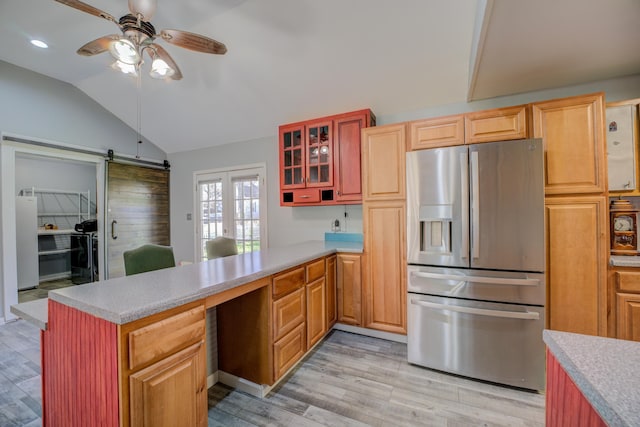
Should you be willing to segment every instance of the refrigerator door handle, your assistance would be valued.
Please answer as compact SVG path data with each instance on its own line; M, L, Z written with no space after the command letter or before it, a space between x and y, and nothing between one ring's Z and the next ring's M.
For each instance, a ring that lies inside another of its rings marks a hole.
M479 227L480 218L479 217L479 172L478 165L479 167L478 152L473 150L471 153L471 183L472 189L471 196L472 208L471 206L472 215L471 226L473 235L472 240L472 258L476 259L480 257L479 240L480 236Z
M499 285L535 286L540 286L540 280L528 278L527 279L509 278L501 278L491 277L475 276L453 275L447 274L420 272L415 272L410 272L410 275L417 277L423 278L445 280L451 280Z
M411 299L411 304L429 308L452 311L456 312L494 317L511 318L529 320L539 320L540 316L539 313L527 311L523 312L517 312L477 308L442 304L419 300L415 299Z
M460 249L462 259L466 259L469 252L469 234L468 230L469 218L469 210L468 197L469 191L468 168L467 152L460 154L461 188L461 212L462 232L461 251Z

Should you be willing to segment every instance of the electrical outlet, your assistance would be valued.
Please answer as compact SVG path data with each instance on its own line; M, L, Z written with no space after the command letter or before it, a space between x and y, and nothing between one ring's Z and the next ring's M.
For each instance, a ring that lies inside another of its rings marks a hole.
M186 219L187 221L191 221L192 219L192 215L191 213L187 213L186 215Z
M331 230L335 232L341 231L340 230L340 223L339 219L335 219L332 223L331 226Z

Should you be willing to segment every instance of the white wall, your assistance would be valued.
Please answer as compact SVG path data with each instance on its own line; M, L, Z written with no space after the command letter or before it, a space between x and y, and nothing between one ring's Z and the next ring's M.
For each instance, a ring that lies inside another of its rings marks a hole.
M67 83L0 61L0 132L27 137L104 150L113 149L117 154L136 155L137 145L137 133L77 88ZM164 161L166 157L162 150L145 140L141 150L141 157Z
M90 191L90 201L94 206L96 202L96 168L94 164L54 159L48 157L16 156L15 169L15 178L16 196L20 190L33 187L51 189L70 191Z
M68 84L4 62L0 60L0 134L84 147L102 151L110 149L121 155L137 155L137 133L101 106L78 89ZM15 268L15 256L7 261L10 265L4 265L5 257L4 247L0 247L0 314L0 324L7 313L3 309L11 300L5 297L8 290L3 282L9 268ZM161 161L167 158L165 153L153 144L145 140L140 151L140 157ZM6 179L6 171L11 170L11 180L15 178L13 157L9 158L0 158L0 176L2 180ZM0 205L0 212L10 211L15 201L15 194L7 195L0 194L0 201L5 200L6 206ZM7 221L8 226L15 227L15 213ZM15 244L3 238L0 244L5 246ZM10 186L12 194L15 189Z
M344 220L344 206L319 207L279 207L278 145L277 129L273 129L273 135L256 140L217 146L211 148L171 154L169 158L171 165L171 241L178 259L191 261L194 257L194 222L186 220L186 213L193 213L194 200L193 175L194 171L261 162L266 162L268 178L268 234L269 246L280 246L312 239L323 239L325 231L330 231L330 223L332 219ZM515 95L468 103L449 105L390 115L377 115L378 125L501 107L595 92L606 92L606 101L615 101L625 99L640 98L640 74L636 76L562 88ZM347 232L362 232L362 210L361 205L346 206L349 213Z
M343 224L345 206L291 208L279 206L279 192L278 147L276 136L245 142L230 144L199 150L170 154L169 159L171 166L171 241L177 260L195 260L195 250L194 221L186 219L188 213L192 213L192 218L196 217L194 210L195 197L194 172L199 171L261 163L266 163L267 177L267 191L268 247L281 246L305 240L324 239L324 231L330 231L330 220L339 219ZM362 231L362 211L360 205L346 207L349 216L346 231L358 233Z

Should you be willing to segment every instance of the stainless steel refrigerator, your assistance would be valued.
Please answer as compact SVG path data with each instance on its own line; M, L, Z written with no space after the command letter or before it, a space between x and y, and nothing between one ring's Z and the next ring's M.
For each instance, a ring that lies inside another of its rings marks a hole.
M408 362L431 368L488 381L536 390L544 390L545 349L542 339L545 311L545 259L543 146L540 139L498 142L422 150L407 153L407 168L408 350Z

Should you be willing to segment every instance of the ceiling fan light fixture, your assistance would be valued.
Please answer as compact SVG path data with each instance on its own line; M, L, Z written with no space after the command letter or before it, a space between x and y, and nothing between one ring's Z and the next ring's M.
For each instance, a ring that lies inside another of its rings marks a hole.
M140 59L140 55L136 47L133 42L126 38L122 37L118 39L113 41L109 45L109 50L112 56L117 60L126 64L134 65L139 63Z
M119 60L117 60L110 66L114 69L128 75L137 76L137 69L136 65L132 64L128 64Z
M170 77L175 73L175 70L168 65L163 59L156 57L153 61L151 66L150 77L158 79L162 79Z

